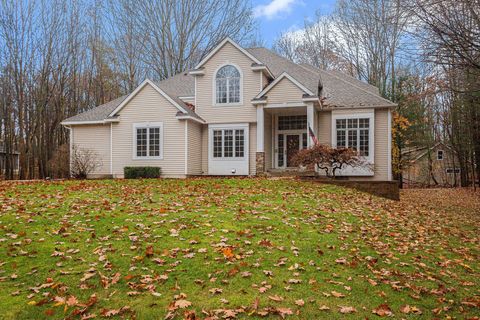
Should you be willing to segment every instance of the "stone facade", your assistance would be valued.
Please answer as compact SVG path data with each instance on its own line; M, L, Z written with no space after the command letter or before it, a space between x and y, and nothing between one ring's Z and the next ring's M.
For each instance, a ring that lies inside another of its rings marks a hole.
M259 175L264 175L265 171L265 152L256 152L256 174Z

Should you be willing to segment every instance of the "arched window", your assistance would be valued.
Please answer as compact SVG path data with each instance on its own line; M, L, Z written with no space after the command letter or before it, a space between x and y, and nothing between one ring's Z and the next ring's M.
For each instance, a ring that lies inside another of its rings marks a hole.
M231 65L226 65L221 68L217 71L216 78L216 103L219 104L240 103L240 73L237 68Z

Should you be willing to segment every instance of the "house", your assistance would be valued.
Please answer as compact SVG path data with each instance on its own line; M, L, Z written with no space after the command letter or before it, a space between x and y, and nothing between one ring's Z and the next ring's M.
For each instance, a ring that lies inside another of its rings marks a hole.
M94 150L102 162L91 176L122 177L125 166L161 166L162 176L181 178L192 175L222 175L251 176L290 169L292 158L298 150L312 145L314 137L308 134L309 126L319 141L334 146L356 148L371 165L364 168L346 168L337 174L359 180L391 181L391 109L396 105L381 97L377 88L339 72L321 70L309 65L296 64L265 48L243 48L228 37L220 43L193 69L159 82L145 80L132 93L65 120L61 123L70 129L70 146Z
M14 150L12 151L8 151L4 144L0 139L0 177L6 174L6 167L8 158L10 157L11 161L11 165L13 168L13 172L14 174L18 174L19 166L19 152Z
M439 142L430 147L425 146L421 147L406 148L402 152L402 158L406 164L402 172L403 184L407 187L448 186L460 186L461 183L460 166L458 158L454 150L449 146L441 142Z

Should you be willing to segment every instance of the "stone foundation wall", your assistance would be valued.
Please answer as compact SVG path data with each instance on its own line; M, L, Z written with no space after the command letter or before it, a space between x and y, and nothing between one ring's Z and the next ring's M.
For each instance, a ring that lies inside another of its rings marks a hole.
M305 177L302 179L308 179L316 181L320 183L324 183L331 184L354 189L372 194L378 196L393 200L400 200L400 195L398 181L364 181L344 180L340 180L330 179L322 177Z
M264 175L265 171L265 152L256 152L256 175Z

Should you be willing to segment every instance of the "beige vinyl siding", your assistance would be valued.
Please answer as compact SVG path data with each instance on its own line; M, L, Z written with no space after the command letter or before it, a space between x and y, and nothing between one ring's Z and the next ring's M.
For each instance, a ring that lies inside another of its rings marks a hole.
M187 126L188 133L187 152L187 174L192 175L200 175L202 172L202 125L196 122L188 121Z
M256 149L257 151L256 142L256 127L257 129L256 123L250 123L249 128L249 174L251 175L255 175L256 173Z
M269 83L269 79L268 78L263 71L261 74L262 79L261 88L259 91L260 92L266 87L267 87Z
M108 175L110 174L110 124L105 125L80 125L72 126L72 145L79 149L89 150L93 151L98 162L98 167L89 175L93 177Z
M300 88L287 78L284 78L279 82L271 89L266 93L267 99L267 104L276 104L291 103L302 102L302 97L304 93Z
M392 134L388 132L388 109L376 109L375 113L375 171L374 180L388 180L388 158L389 154L388 145L388 139L390 134Z
M201 150L202 154L201 165L202 174L207 175L208 173L208 157L209 159L208 150L208 134L209 130L208 129L208 125L204 125L202 128L201 145Z
M205 74L196 78L197 84L196 112L209 123L217 123L252 122L256 121L256 108L251 104L251 100L260 92L260 71L251 71L252 60L239 50L229 43L227 43L203 65ZM214 96L214 88L215 83L214 78L216 72L219 67L228 64L232 64L238 67L242 75L243 94L241 106L214 106L215 97Z
M265 162L265 169L268 170L272 168L272 122L273 116L269 113L265 113L264 118L264 140Z
M318 115L318 139L320 143L325 144L331 145L332 141L331 132L332 121L331 123L331 111L321 111Z
M113 124L113 172L115 177L123 177L123 171L125 166L157 166L161 167L162 176L167 177L185 177L185 145L184 147L185 122L174 118L179 109L175 107L150 85L146 85L119 113L120 122ZM134 153L134 137L133 124L143 122L163 122L163 159L133 159Z

